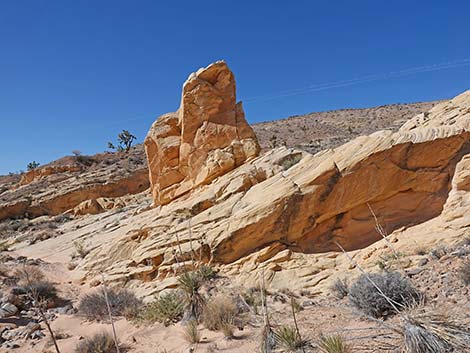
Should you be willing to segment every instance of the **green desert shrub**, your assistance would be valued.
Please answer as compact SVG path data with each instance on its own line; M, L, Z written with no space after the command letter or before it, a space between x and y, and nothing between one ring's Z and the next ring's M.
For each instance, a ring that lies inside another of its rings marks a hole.
M180 292L174 291L168 293L162 294L152 302L143 307L138 318L147 322L158 322L162 323L166 326L180 321L183 315L185 306L185 301Z
M206 265L201 265L198 269L198 271L200 275L203 280L208 280L216 277L217 273L214 269L213 267Z
M242 295L243 298L248 305L252 308L254 313L258 314L259 310L258 310L261 306L262 304L262 300L260 288L252 287L246 290Z

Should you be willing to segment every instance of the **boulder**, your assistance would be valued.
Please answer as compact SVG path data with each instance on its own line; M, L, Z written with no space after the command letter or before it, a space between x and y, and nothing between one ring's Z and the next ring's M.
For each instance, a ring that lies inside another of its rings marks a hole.
M18 309L16 306L10 303L4 303L0 308L0 318L7 318L13 316L17 314L19 310Z
M149 176L155 205L164 205L198 187L209 183L219 176L223 175L258 155L260 148L255 135L245 118L241 102L236 103L236 88L234 76L225 62L220 61L192 73L183 85L181 104L177 112L163 115L152 125L145 140L145 148L149 169Z

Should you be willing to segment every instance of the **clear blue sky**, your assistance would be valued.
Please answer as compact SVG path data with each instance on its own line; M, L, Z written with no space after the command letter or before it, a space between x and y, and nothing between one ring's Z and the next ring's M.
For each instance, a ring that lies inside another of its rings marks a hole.
M88 154L106 150L107 141L113 140L120 130L128 129L142 141L150 125L158 115L178 108L182 84L189 73L218 59L225 59L235 73L238 85L238 98L245 101L246 116L251 123L315 111L447 98L470 88L470 65L466 65L470 57L470 1L351 0L345 1L145 1L15 0L0 2L0 112L2 137L0 141L0 174L23 169L32 159L44 164L76 149ZM457 61L449 68L403 75L381 76L391 72L433 65ZM381 79L337 87L330 83L364 78L376 74ZM301 90L319 84L327 84L326 89L309 91ZM284 94L299 89L301 94Z

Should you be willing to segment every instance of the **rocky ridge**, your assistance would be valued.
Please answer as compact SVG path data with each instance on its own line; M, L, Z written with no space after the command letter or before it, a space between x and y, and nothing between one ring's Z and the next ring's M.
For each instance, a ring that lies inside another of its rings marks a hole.
M443 101L431 101L433 102L399 103L359 109L343 109L321 112L316 112L303 115L296 115L283 119L263 122L254 124L253 128L260 144L264 151L275 147L284 146L303 150L309 153L314 154L325 149L335 148L357 137L371 134L379 130L387 129L395 132L408 120L418 115L426 112Z
M148 189L149 185L146 162L143 156L143 146L136 146L128 154L122 153L115 154L107 153L91 157L87 156L67 157L52 163L24 173L19 181L15 180L5 185L0 191L0 220L11 218L32 218L47 215L52 216L66 212L82 214L96 213L98 203L102 209L113 208L115 204L122 204L122 200L114 202L112 199L140 193Z

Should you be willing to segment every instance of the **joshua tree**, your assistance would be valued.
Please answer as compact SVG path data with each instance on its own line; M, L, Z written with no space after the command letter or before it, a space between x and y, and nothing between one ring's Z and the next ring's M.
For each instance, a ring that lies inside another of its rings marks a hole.
M125 151L125 152L129 151L131 147L133 142L136 138L135 136L131 134L128 130L123 130L122 132L118 134L118 144L116 147L113 143L109 142L108 143L108 148L116 150L122 152L120 151Z
M29 171L35 169L38 167L39 167L40 164L38 162L34 161L33 161L29 163L28 162L27 169Z

